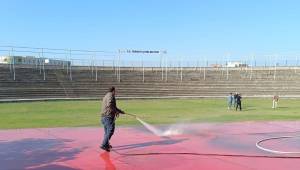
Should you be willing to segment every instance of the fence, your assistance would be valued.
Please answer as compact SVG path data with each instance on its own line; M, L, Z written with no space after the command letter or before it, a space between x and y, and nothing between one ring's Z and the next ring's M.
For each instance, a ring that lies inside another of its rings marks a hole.
M96 82L98 79L98 70L111 68L114 72L119 82L121 79L122 69L133 68L142 72L142 80L145 81L145 70L150 68L158 70L161 72L161 78L164 82L168 80L168 73L173 70L176 70L178 75L180 75L180 80L183 81L183 70L190 69L200 70L204 80L206 79L206 70L215 69L226 75L226 79L229 79L229 70L236 69L236 68L229 68L227 63L230 61L237 61L242 64L245 69L250 72L250 80L252 77L252 71L258 68L273 70L274 80L276 79L276 70L279 68L293 69L297 72L299 65L299 59L297 55L261 55L238 58L231 57L229 56L223 57L219 60L208 59L205 57L200 57L196 60L183 57L177 58L166 55L153 57L152 60L145 60L145 56L141 55L133 58L129 56L130 54L120 56L120 53L112 51L84 50L72 49L62 49L40 48L31 47L9 46L0 46L0 56L12 56L12 61L8 63L12 77L16 81L16 67L34 67L39 70L39 74L43 74L44 80L46 80L46 69L65 69L72 82L72 70L85 68L91 70L92 77L94 75ZM60 64L50 64L46 62L37 62L25 65L16 63L16 56L32 56L35 58L44 60L48 59L60 61L67 61ZM237 68L238 69L244 69L242 68Z

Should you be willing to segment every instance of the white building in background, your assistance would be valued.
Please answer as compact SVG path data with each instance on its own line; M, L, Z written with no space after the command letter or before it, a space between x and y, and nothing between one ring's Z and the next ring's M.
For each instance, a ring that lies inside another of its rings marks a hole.
M51 65L69 65L72 63L69 61L59 60L55 59L41 58L37 58L33 56L0 56L0 64L16 64L33 65L40 65L44 64Z
M10 64L11 62L9 57L7 56L0 56L0 64Z
M227 62L227 67L248 67L248 65L246 64L244 64L240 62Z

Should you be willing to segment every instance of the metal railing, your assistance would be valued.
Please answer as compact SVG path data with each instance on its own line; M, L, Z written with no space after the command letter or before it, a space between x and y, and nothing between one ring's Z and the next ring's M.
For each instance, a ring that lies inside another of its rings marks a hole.
M159 55L150 59L145 60L145 57L136 57L133 59L126 56L122 56L117 52L112 51L90 50L67 49L47 48L26 47L18 46L0 46L0 56L12 56L12 60L8 63L13 80L16 80L16 66L20 66L15 57L13 56L32 56L36 58L36 62L28 65L28 66L37 68L40 74L43 74L43 79L47 80L47 69L61 69L66 70L70 80L73 81L72 70L87 67L91 72L92 77L97 81L99 77L99 71L104 68L111 68L114 72L117 79L120 83L123 70L121 69L132 68L136 70L140 69L142 72L142 81L145 82L145 71L149 68L154 68L161 72L161 81L167 81L171 70L175 70L181 81L184 79L184 70L189 69L194 69L199 71L203 78L203 80L206 80L207 74L207 70L216 69L229 80L230 78L230 70L239 69L249 71L249 79L253 80L253 70L258 69L256 68L267 69L273 72L273 79L276 80L277 70L278 68L282 69L283 68L293 69L296 73L299 69L299 58L295 55L261 55L246 57L242 57L242 59L238 59L229 56L223 57L219 60L208 59L200 56L198 60L181 57L172 59L170 56L163 57ZM245 66L241 68L231 68L226 66L230 61L238 61ZM66 61L61 64L53 65L42 62L38 62L39 60L50 59L60 61Z

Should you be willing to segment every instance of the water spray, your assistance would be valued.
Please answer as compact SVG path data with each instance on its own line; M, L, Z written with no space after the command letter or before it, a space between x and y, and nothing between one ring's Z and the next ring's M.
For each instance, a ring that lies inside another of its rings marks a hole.
M152 125L144 121L138 117L137 116L137 115L126 113L127 114L135 118L146 128L151 132L156 135L159 136L164 136L179 135L183 133L183 129L177 126L171 126L165 130L157 129L159 128L155 127Z

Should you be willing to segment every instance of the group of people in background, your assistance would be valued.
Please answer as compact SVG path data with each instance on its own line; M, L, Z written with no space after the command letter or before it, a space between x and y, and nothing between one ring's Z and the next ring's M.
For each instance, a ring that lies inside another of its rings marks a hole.
M228 110L231 110L233 106L237 112L238 107L241 112L242 108L241 103L242 96L241 98L241 94L236 92L235 94L231 93L229 93L229 96L227 98L228 106ZM272 99L273 103L272 101L272 108L275 109L276 109L278 104L279 98L279 96L278 95L274 95Z
M227 99L228 101L228 110L231 110L233 106L233 109L234 107L237 112L238 107L241 112L242 108L242 103L240 102L242 102L241 98L242 100L241 94L236 92L235 94L231 93L229 95Z

